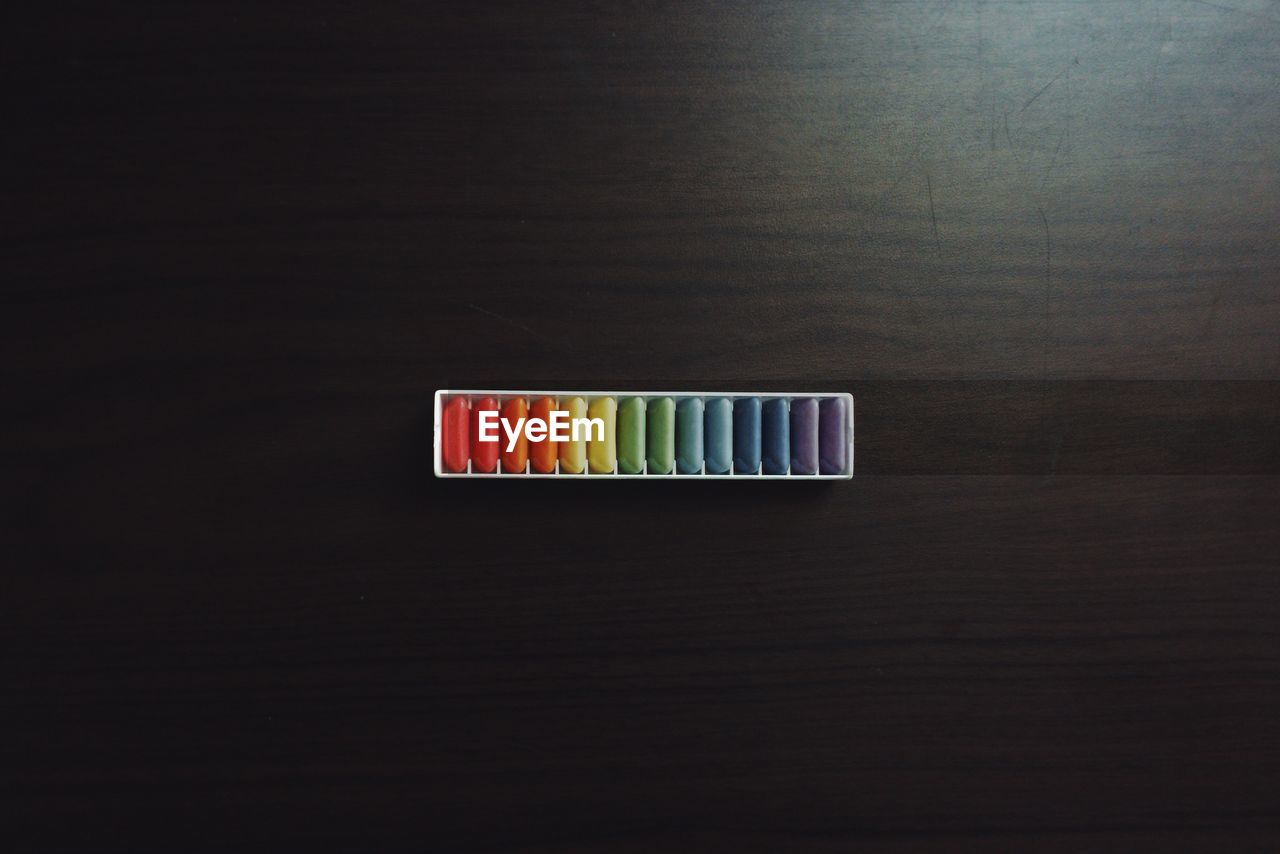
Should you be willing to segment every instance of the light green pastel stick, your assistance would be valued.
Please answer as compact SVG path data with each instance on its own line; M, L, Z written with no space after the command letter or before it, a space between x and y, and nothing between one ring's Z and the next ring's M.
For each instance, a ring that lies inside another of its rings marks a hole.
M666 397L650 400L647 409L647 452L648 474L670 474L674 464L675 446L674 426L675 404L671 398Z
M640 474L644 472L645 456L645 441L646 407L644 399L639 397L622 398L618 403L616 440L618 468L620 474Z

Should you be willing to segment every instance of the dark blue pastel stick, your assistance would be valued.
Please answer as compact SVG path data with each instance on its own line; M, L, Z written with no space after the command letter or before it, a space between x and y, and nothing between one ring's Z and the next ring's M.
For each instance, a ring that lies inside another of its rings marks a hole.
M820 401L819 448L819 473L826 475L843 474L846 468L848 447L847 414L846 400L842 397L825 398Z
M677 402L675 421L676 462L678 474L701 474L703 465L703 425L704 411L702 398L684 398Z
M815 475L818 471L819 445L819 403L815 398L792 399L790 410L790 464L792 474L807 475Z
M727 398L712 398L705 401L704 434L704 447L706 470L707 474L730 474L733 462L733 406Z
M757 397L735 399L733 407L734 474L758 474L761 462L761 400Z
M788 473L790 453L788 403L786 399L774 398L764 400L762 407L762 455L763 475L784 475Z

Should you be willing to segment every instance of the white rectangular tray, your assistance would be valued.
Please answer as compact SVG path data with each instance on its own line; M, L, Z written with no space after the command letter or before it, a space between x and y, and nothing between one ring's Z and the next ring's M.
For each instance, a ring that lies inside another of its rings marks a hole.
M434 475L441 478L481 478L541 480L583 479L604 481L615 480L731 480L735 481L786 480L794 481L845 480L853 477L854 461L854 401L851 394L823 392L722 392L684 391L614 391L441 389L434 393ZM588 401L601 397L640 397L646 399L669 397L677 401L683 398L726 398L730 400L750 397L783 399L812 398L818 399L845 398L848 412L846 470L838 474L800 474L764 475L758 469L756 474L707 474L704 466L702 474L647 474L633 474L618 473L616 460L613 473L561 473L558 460L554 473L533 473L527 463L524 472L503 472L501 464L491 473L472 472L470 461L466 472L451 472L444 470L442 460L442 417L445 399L458 396L477 397L497 397L500 404L511 398L522 397L530 401L539 397L581 397Z

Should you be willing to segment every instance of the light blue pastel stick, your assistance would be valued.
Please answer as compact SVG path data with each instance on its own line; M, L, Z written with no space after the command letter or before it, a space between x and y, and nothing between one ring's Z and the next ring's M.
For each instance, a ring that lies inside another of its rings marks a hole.
M703 464L703 429L704 407L702 398L685 398L678 401L676 409L676 461L678 474L701 474Z

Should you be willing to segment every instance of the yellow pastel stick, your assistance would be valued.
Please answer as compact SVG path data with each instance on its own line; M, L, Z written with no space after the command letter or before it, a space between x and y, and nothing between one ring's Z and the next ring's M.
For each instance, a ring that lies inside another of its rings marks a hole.
M570 425L569 440L559 444L559 454L560 470L565 473L576 474L583 473L586 466L586 432L580 430L578 438L574 440L571 428L573 419L586 417L587 405L583 398L579 397L562 398L559 409L567 413Z
M616 399L612 397L603 397L592 400L588 408L588 418L601 420L604 424L603 438L597 439L598 434L594 429L590 432L588 440L588 460L591 473L612 473L615 467L616 455L615 431L617 406Z

